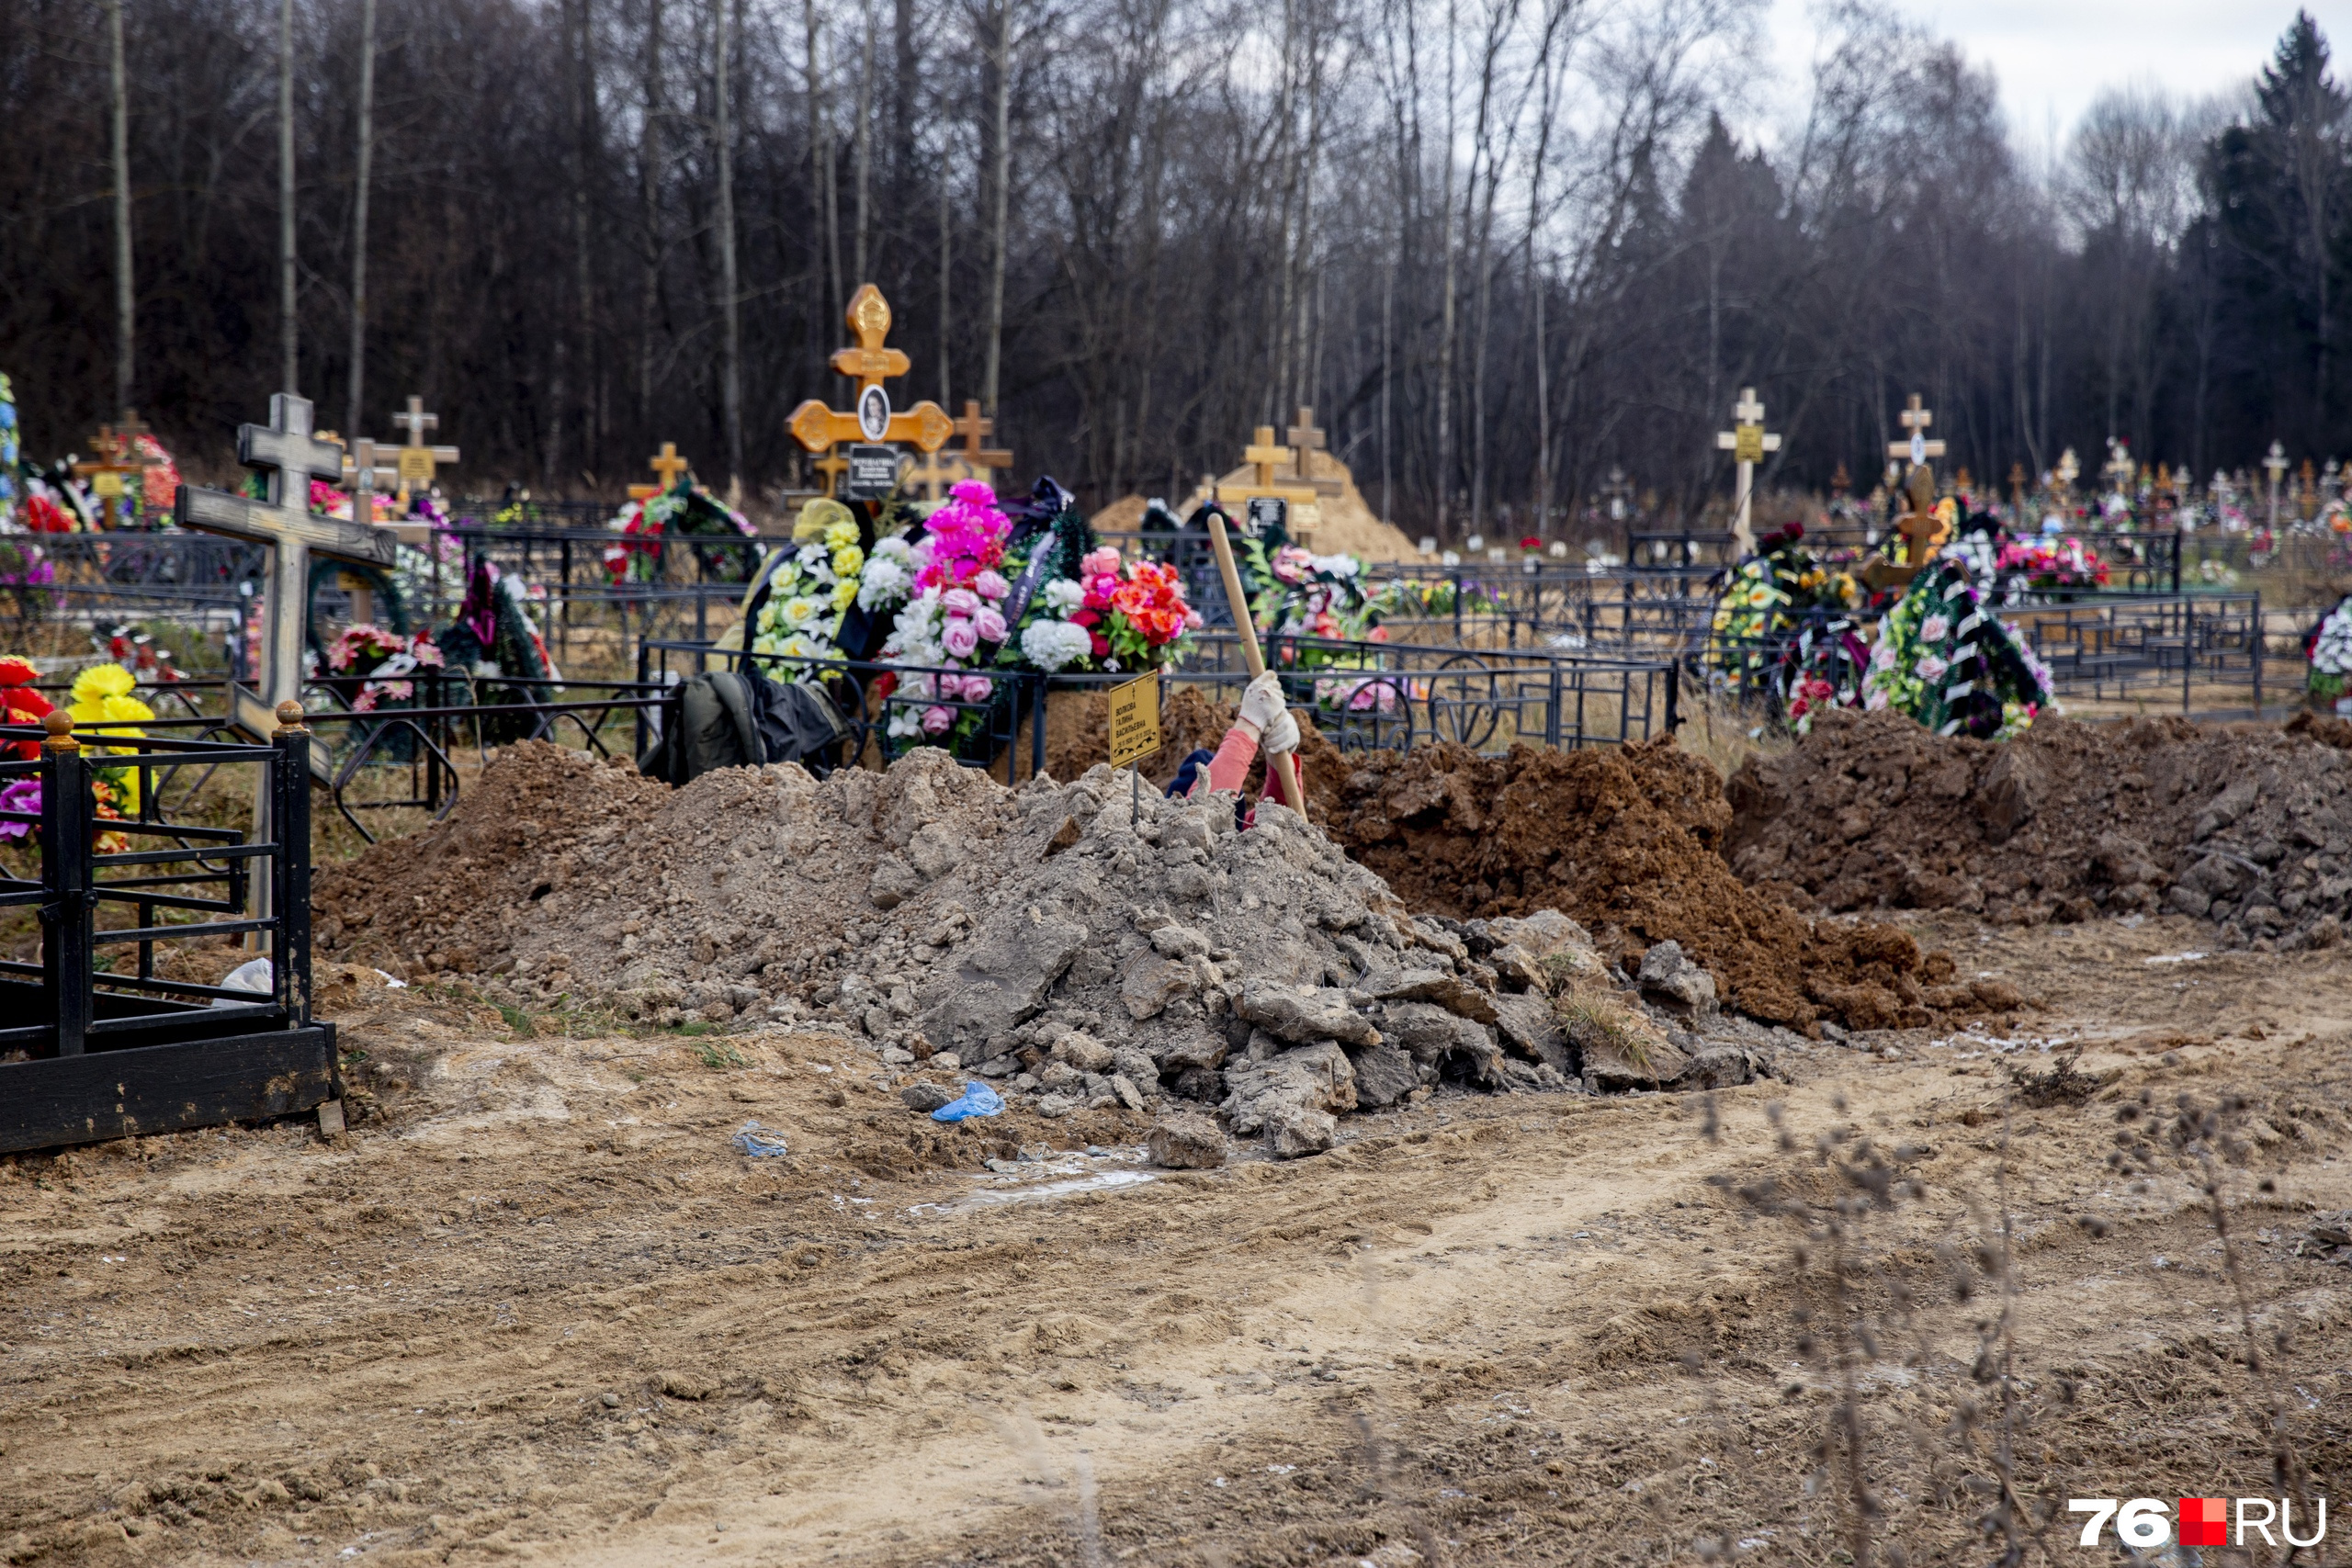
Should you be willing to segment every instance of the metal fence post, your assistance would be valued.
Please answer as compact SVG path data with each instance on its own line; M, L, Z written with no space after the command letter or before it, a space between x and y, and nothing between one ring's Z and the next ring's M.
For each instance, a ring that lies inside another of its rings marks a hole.
M272 859L275 929L272 955L273 990L293 1026L308 1025L311 1012L311 803L308 750L311 736L300 704L289 700L277 706L276 755L270 762L277 796L271 812L278 843Z
M60 1056L82 1055L94 1009L93 949L88 893L92 848L89 769L73 730L72 716L61 708L43 717L48 736L42 746L42 874L47 897L42 907L44 979L51 999Z

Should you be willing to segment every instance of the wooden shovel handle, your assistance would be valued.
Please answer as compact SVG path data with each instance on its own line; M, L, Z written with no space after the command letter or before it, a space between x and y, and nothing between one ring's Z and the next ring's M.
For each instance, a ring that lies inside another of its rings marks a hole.
M1266 666L1227 536L1225 513L1212 503L1207 518L1212 543L1248 670L1252 680L1264 673ZM1294 767L1270 752L1267 758L1267 770L1275 779L1284 804L1305 818L1305 805Z

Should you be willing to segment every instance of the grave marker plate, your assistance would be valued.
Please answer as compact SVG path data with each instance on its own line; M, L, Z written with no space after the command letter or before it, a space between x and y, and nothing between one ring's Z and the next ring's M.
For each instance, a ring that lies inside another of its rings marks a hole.
M899 453L891 446L860 444L851 446L847 451L848 468L844 487L845 499L854 501L880 501L888 499L897 487Z

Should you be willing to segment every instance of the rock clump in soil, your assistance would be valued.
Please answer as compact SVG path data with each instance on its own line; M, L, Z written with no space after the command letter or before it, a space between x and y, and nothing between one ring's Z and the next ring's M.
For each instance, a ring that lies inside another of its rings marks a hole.
M2200 726L2177 718L2094 725L2048 719L2006 745L1934 736L1897 714L1831 711L1789 752L1747 761L1727 788L1736 817L1727 841L1733 868L1758 888L1804 908L1849 911L1880 908L1962 908L2001 923L2032 924L2173 910L2212 920L2231 941L2293 949L2335 943L2352 912L2352 761L2344 751L2352 728L2302 716L2284 727Z
M1611 966L1574 921L1551 910L1461 926L1412 917L1380 879L1291 812L1261 804L1253 829L1237 829L1229 800L1170 801L1148 792L1132 821L1127 780L1102 767L1067 785L1042 779L1011 791L933 749L919 750L881 773L845 769L820 784L796 766L718 770L673 792L539 744L511 748L443 823L320 878L337 956L471 968L488 999L516 1007L594 1003L663 1024L831 1021L934 1087L905 1097L911 1114L964 1075L978 1075L1049 1117L1109 1108L1147 1114L1183 1099L1216 1109L1230 1130L1292 1156L1331 1146L1340 1115L1420 1100L1444 1085L1502 1092L1588 1088L1579 1043L1554 1004L1567 980L1620 988L1623 1008L1646 1018L1634 981ZM1650 1026L1681 1055L1640 1053L1633 1083L1666 1088L1703 1055L1698 1022L1660 1012ZM1746 1043L1707 1070L1753 1072L1765 1030L1718 1017L1706 1026ZM518 833L512 814L526 793L510 770L574 817ZM461 870L469 897L452 908L433 868Z
M2017 1006L2013 991L1959 984L1948 954L1924 953L1909 935L1886 924L1812 919L1743 884L1721 853L1733 822L1718 774L1668 739L1618 748L1555 751L1521 746L1492 757L1453 744L1345 754L1337 766L1309 767L1310 807L1357 861L1381 874L1408 906L1463 919L1557 908L1591 930L1605 957L1633 971L1659 943L1676 943L1674 960L1657 959L1650 993L1685 1017L1719 1006L1805 1032L1823 1021L1859 1030L1928 1026L1938 1014L1981 1017Z

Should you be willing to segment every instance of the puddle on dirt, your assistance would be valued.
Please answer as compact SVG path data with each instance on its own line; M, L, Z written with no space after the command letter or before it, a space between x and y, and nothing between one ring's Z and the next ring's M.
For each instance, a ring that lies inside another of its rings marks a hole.
M977 1183L972 1190L959 1198L911 1205L907 1213L917 1217L938 1216L969 1210L1055 1200L1092 1192L1111 1191L1147 1184L1158 1179L1154 1172L1140 1168L1148 1155L1140 1145L1113 1148L1091 1147L1082 1154L1060 1154L1043 1158L1024 1156L1021 1161L990 1161L998 1175Z

